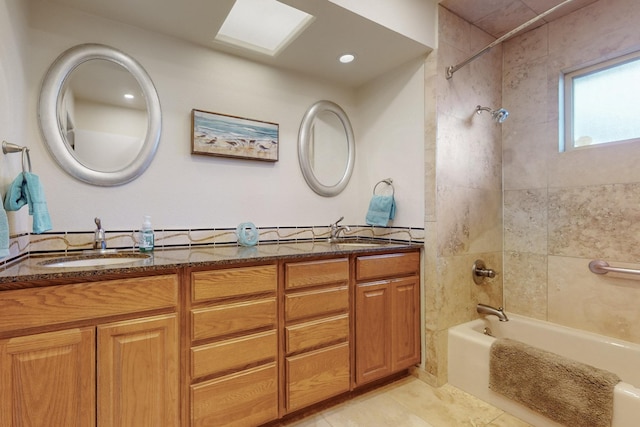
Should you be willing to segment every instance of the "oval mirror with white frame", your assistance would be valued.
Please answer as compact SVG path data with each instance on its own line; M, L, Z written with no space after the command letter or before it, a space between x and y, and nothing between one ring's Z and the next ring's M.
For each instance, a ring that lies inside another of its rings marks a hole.
M161 132L161 111L158 95L150 77L138 62L123 52L107 46L98 44L84 44L73 47L59 56L49 69L44 79L39 102L39 117L40 127L48 150L58 164L71 176L86 183L102 186L113 186L127 183L141 175L149 166L157 150Z
M330 101L323 100L315 103L308 109L302 120L298 138L298 156L302 173L309 187L318 194L327 197L334 196L342 192L347 185L352 174L355 160L355 140L353 130L347 115L340 106Z

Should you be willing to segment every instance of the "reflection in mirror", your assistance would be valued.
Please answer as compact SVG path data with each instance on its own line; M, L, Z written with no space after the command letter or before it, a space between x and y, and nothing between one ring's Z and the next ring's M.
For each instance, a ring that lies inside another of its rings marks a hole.
M333 111L321 111L316 117L313 124L309 152L310 160L313 173L319 181L326 185L333 186L339 183L344 174L348 159L348 142L343 125L338 116Z
M330 101L323 100L315 103L307 111L302 119L298 141L298 153L301 170L307 183L313 191L323 196L335 196L344 190L351 176L355 160L355 142L352 128L349 119L341 107Z
M59 165L73 177L90 184L108 186L124 184L136 178L143 173L152 161L158 146L161 132L161 114L159 98L150 77L138 62L121 51L100 44L85 44L71 48L58 57L45 76L39 100L39 118L41 130L48 150Z
M69 76L64 87L60 114L61 128L66 137L66 143L78 161L88 168L108 172L115 172L135 158L141 150L146 132L147 120L146 104L140 86L132 75L120 65L109 61L97 59L80 64Z

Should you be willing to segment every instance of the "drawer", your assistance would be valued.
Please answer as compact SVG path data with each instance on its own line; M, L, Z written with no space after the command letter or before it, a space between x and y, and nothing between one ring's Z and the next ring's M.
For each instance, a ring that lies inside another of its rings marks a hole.
M22 330L30 328L125 314L157 309L172 308L177 305L178 281L177 275L163 275L84 283L5 291L0 292L0 333L15 330Z
M326 314L331 314L348 311L349 305L349 295L347 286L341 286L339 287L302 292L285 295L285 319L288 321L315 317Z
M420 254L417 252L404 253L377 255L357 257L356 262L356 280L362 280L373 279L403 275L413 274L419 272L420 266Z
M347 314L291 326L285 327L286 341L286 351L288 354L310 349L333 343L348 341L349 333L349 318Z
M275 330L257 334L248 336L195 347L191 349L191 377L196 378L232 370L233 369L242 369L256 363L266 361L270 362L276 360L277 346L277 336Z
M276 419L278 415L278 394L277 367L275 362L265 366L234 374L210 381L192 385L190 389L192 410L191 415L191 425L195 427L206 426L220 426L227 425L252 427Z
M285 275L286 281L285 288L290 289L318 285L345 282L349 281L349 263L347 258L323 260L307 262L289 263L285 265Z
M192 300L195 302L232 297L271 292L275 293L277 284L277 269L275 265L245 267L205 271L192 272Z
M256 330L262 328L275 328L276 322L276 298L258 300L197 309L191 310L192 324L192 340L198 340L219 337L245 331Z
M349 355L349 345L346 343L298 356L286 358L286 411L291 412L321 401L349 390L350 384L349 374L350 370Z

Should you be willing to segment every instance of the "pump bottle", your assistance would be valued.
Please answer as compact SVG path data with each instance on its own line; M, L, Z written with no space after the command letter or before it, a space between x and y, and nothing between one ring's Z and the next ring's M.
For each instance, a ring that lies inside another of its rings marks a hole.
M148 252L154 250L154 232L151 223L151 216L144 216L144 220L142 226L140 230L139 239L139 250L142 252Z

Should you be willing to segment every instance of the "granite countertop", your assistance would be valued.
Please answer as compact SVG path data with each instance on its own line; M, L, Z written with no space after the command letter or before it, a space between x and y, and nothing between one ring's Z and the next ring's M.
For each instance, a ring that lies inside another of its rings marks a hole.
M93 278L105 275L124 274L130 273L134 274L175 269L183 267L201 267L248 262L272 261L283 258L292 259L314 256L360 253L372 254L394 250L414 249L421 248L423 245L413 243L387 242L369 246L351 246L339 244L332 244L325 241L261 244L252 247L234 246L208 246L174 249L157 249L150 253L150 257L130 262L107 265L76 267L43 266L42 263L62 258L62 255L39 256L31 256L0 271L0 289L16 289L10 284L21 282L85 278ZM118 254L139 254L139 252L119 251ZM66 258L77 256L73 254ZM82 252L76 255L81 257Z

